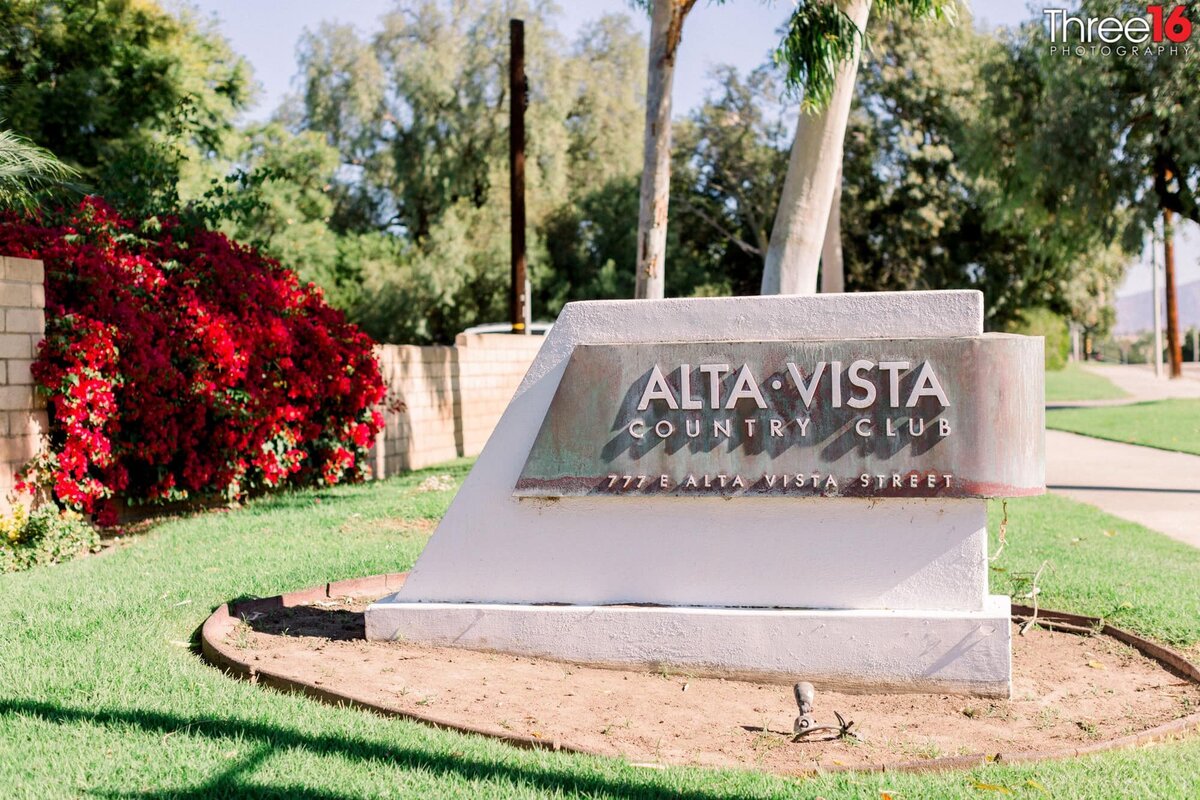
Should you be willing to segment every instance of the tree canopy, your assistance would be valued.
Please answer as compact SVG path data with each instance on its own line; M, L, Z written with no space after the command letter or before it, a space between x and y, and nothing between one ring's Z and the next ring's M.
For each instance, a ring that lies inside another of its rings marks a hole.
M1084 229L1109 238L1122 237L1129 247L1140 247L1144 234L1165 208L1200 223L1200 82L1196 78L1200 63L1200 51L1194 46L1177 48L1177 52L1130 55L1135 42L1127 40L1112 43L1109 55L1062 56L1051 53L1044 23L1029 22L1006 43L1005 70L990 75L995 97L1017 108L1005 116L1006 127L995 132L1004 137L994 144L1003 160L1002 187L1011 207L1035 200L1048 206L1073 235ZM1146 5L1122 0L1084 0L1078 13L1089 17L1145 17ZM1200 2L1185 3L1194 24L1200 24ZM1126 56L1114 52L1123 46Z
M466 326L506 319L509 269L507 135L508 18L526 19L529 86L527 171L531 284L536 318L551 319L569 300L632 296L648 50L627 17L601 16L568 41L549 2L421 0L397 5L367 31L329 23L303 34L295 92L267 122L237 123L252 94L250 70L207 21L142 0L18 0L0 7L0 120L81 171L79 181L130 215L175 214L256 245L323 288L327 298L381 341L446 342ZM954 27L914 19L946 11L947 3L875 3L845 142L842 217L847 289L856 290L971 287L985 292L989 327L1010 328L1031 308L1044 308L1099 331L1111 320L1110 298L1133 245L1163 207L1194 218L1200 170L1195 53L1173 59L1050 58L1037 24L1009 36L977 32L965 14ZM665 293L675 296L757 293L799 112L797 83L817 102L820 69L836 67L836 45L808 42L808 63L797 50L746 74L718 65L703 103L676 116ZM1134 13L1133 4L1088 0L1091 11ZM800 3L795 14L827 13L830 3ZM800 45L793 25L782 47Z
M1054 197L1029 197L1015 205L1006 183L1010 163L1002 154L1006 131L1030 111L1011 97L1023 85L1011 46L990 35L975 31L968 18L953 28L931 26L901 15L879 16L870 33L878 44L863 61L855 109L847 135L843 219L848 289L976 288L983 291L990 327L1002 328L1027 308L1044 307L1073 318L1088 317L1096 296L1106 302L1129 257L1094 228L1064 230Z
M461 202L477 209L502 197L495 190L507 188L508 18L517 15L526 18L529 84L527 178L533 220L568 198L574 186L599 183L637 169L636 131L640 125L638 80L644 69L641 45L626 17L601 17L570 44L551 26L546 4L518 7L492 0L471 6L424 1L384 14L378 31L364 39L347 26L327 24L303 37L300 46L302 92L289 123L294 129L320 132L341 154L346 167L336 220L347 229L396 229L416 242L429 235L445 214Z
M572 43L555 30L548 3L512 5L494 0L470 6L425 0L384 14L375 33L362 37L348 26L326 25L304 35L300 47L301 90L280 115L291 131L318 135L338 153L339 163L332 180L330 225L339 235L376 237L373 244L357 243L344 252L377 254L348 268L357 273L362 293L350 308L375 334L389 339L446 340L468 325L505 319L508 274L507 73L509 16L526 19L529 94L526 174L531 230L530 271L536 292L554 294L545 236L555 220L561 228L565 208L593 189L634 174L639 166L637 133L641 124L644 47L626 17L605 15L584 28ZM380 235L395 240L381 248Z
M175 206L177 187L187 161L197 162L221 151L234 126L234 113L245 106L251 95L250 70L211 27L186 11L172 15L154 3L135 0L15 0L0 5L0 118L17 133L45 148L79 171L87 187L127 210L149 214Z

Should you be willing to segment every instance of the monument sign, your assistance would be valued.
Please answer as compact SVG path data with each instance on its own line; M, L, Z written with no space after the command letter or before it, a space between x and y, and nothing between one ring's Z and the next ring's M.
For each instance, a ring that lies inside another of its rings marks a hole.
M567 305L448 513L400 591L367 609L367 637L405 639L611 665L667 666L698 673L809 682L828 688L932 690L1006 696L1011 688L1009 600L987 594L986 498L1043 492L1043 344L1040 338L982 333L982 296L960 291L652 301L607 301Z

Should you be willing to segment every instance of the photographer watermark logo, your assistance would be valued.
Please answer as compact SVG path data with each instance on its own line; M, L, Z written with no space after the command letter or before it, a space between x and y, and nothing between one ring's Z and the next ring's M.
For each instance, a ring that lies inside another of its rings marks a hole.
M1145 16L1125 18L1113 16L1106 17L1074 16L1065 8L1045 8L1043 12L1049 31L1049 51L1051 55L1074 56L1094 55L1128 57L1150 57L1164 55L1189 55L1195 46L1191 43L1194 22L1188 17L1186 5L1147 5Z

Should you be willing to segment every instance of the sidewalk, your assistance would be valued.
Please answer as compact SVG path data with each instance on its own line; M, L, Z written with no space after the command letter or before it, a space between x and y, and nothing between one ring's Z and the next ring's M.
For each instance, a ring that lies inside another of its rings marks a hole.
M1094 505L1111 514L1138 523L1196 547L1200 547L1200 456L1172 452L1148 447L1112 442L1060 431L1046 430L1047 489L1076 500Z
M1183 377L1174 380L1156 377L1152 365L1117 365L1088 362L1079 365L1085 370L1105 378L1130 395L1128 400L1114 401L1119 403L1152 401L1173 398L1200 398L1200 364L1188 363L1183 364Z

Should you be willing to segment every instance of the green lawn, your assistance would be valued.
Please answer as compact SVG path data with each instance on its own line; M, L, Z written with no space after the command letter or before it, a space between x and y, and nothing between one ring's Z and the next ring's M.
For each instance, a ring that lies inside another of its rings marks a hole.
M1200 399L1172 399L1121 406L1047 410L1046 425L1050 428L1074 432L1098 438L1130 443L1169 450L1200 454Z
M1052 494L1041 497L1007 501L1009 516L1006 547L991 569L992 591L1016 595L1027 591L1028 580L1043 562L1049 562L1040 581L1040 604L1044 607L1106 618L1115 624L1200 655L1200 550L1107 514L1094 507ZM990 503L991 552L997 552L996 537L1002 512L1000 500Z
M1056 371L1047 371L1045 381L1045 399L1047 403L1075 401L1120 399L1129 396L1106 378L1089 372L1073 362L1069 362L1064 369Z
M237 596L274 594L332 580L406 568L416 557L430 523L442 514L453 492L418 492L423 473L384 483L301 493L255 502L243 510L170 521L106 555L0 577L0 787L7 798L186 798L248 796L267 798L482 797L684 798L688 800L753 797L856 798L977 798L1003 796L974 786L976 782L1008 787L1015 797L1095 798L1200 797L1200 739L1076 760L925 775L856 774L788 779L735 771L638 768L613 760L518 750L484 738L455 734L276 692L227 677L201 661L195 651L197 628L216 605ZM1187 647L1200 640L1200 552L1059 497L1010 502L1009 543L993 577L999 589L1050 559L1042 581L1044 605L1110 616L1120 624ZM467 467L461 464L445 470L461 477Z

